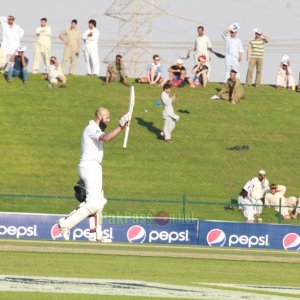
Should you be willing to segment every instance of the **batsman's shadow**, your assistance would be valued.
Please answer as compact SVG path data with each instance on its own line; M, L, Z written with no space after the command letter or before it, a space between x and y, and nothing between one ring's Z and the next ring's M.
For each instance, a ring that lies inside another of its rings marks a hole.
M161 129L158 128L153 125L155 124L151 121L147 121L142 118L136 118L138 124L148 129L148 131L154 134L159 138L160 136Z

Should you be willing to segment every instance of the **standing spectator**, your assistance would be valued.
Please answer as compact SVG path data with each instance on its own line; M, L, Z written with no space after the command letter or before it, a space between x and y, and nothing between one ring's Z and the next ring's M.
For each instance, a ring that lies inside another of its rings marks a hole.
M48 79L50 83L48 86L49 88L53 88L57 86L58 81L60 81L62 82L60 86L58 87L63 88L67 87L66 86L66 78L59 63L58 62L56 57L55 56L51 56L50 60L50 64L48 76Z
M138 78L137 77L136 82L141 83L148 83L151 85L158 84L162 87L166 82L168 80L163 79L162 76L163 69L160 62L160 58L159 55L155 54L154 56L153 54L153 61L151 64L147 65L147 75L146 77Z
M288 55L284 55L280 64L279 69L277 74L276 87L279 88L281 87L290 89L294 88L295 84L295 80L293 76L290 61L290 59Z
M24 31L19 25L15 24L15 20L14 16L10 15L7 17L0 17L0 22L2 25L2 42L1 47L3 52L6 57L6 63L8 63L10 59L10 56L14 54L16 50L20 47L21 40L24 35Z
M183 87L186 75L186 69L183 65L183 63L182 59L178 59L176 62L176 64L171 66L168 70L169 74L170 85L174 87Z
M15 53L11 55L10 59L8 72L7 77L7 81L9 84L12 80L12 77L20 77L25 85L28 83L28 69L27 71L28 61L29 61L27 57L25 57L24 52L26 51L26 47L24 46L20 46L16 52L15 50Z
M247 223L253 223L255 219L254 214L255 216L255 209L253 206L253 202L252 198L248 196L248 192L245 190L243 188L238 198L238 200L239 210L242 211Z
M209 51L212 51L212 46L211 42L209 38L204 32L204 28L203 26L199 26L197 29L198 35L195 40L194 48L193 50L195 51L195 55L194 60L195 58L195 65L196 63L197 65L199 56L200 56L204 55L206 58L206 64L208 67L208 72L207 76L209 79L210 71L210 56Z
M77 28L77 19L72 19L70 28L66 29L60 33L59 38L63 41L65 45L62 63L61 67L64 72L65 68L69 61L70 63L69 74L74 75L76 74L76 70L78 55L79 57L80 47L80 42L81 36L80 32Z
M177 95L175 94L171 97L170 98L171 87L169 83L165 83L163 87L163 91L161 95L161 100L163 107L163 114L162 112L164 123L163 130L163 134L165 142L170 143L172 143L171 136L171 134L175 127L175 121L179 121L180 117L174 113L173 105L171 105L175 102Z
M240 66L239 64L242 60L242 55L244 51L243 49L241 40L237 37L237 31L238 31L240 27L239 27L238 23L234 23L230 25L228 29L227 29L223 32L222 37L225 41L225 61L226 65L225 82L226 82L230 75L230 72L233 68L237 73L237 77L240 78Z
M236 77L237 73L235 70L231 70L230 74L230 78L226 81L225 85L219 93L217 97L217 99L220 98L224 100L229 101L233 104L235 104L245 97L245 94L244 89L239 79L237 78ZM216 98L212 98L212 99L216 99Z
M255 66L256 68L256 72L255 87L259 87L261 83L261 76L263 64L264 46L264 44L269 42L269 40L267 36L263 35L262 31L258 28L254 29L255 34L255 38L249 42L249 46L247 51L247 55L246 59L249 63L246 80L246 82L245 86L251 86L252 84L252 77Z
M83 48L85 60L87 68L87 75L90 76L99 76L100 71L100 67L98 51L98 44L100 35L100 31L96 28L96 21L92 19L88 21L88 29L83 33L82 38L84 42L84 46Z
M115 81L117 82L121 82L126 86L130 86L127 82L127 75L125 71L124 62L123 64L122 56L118 54L119 55L116 55L115 61L111 62L108 66L107 68L106 79L104 84L106 85L110 83Z
M198 64L194 66L193 71L192 69L192 74L194 74L194 78L188 78L188 82L191 88L192 87L193 87L201 85L204 87L206 87L207 83L207 76L209 69L206 63L206 57L203 55L202 55L198 57Z
M1 46L0 47L0 73L4 73L5 69L4 71L6 64L6 58Z
M265 195L269 188L269 182L267 178L266 177L266 173L264 170L260 170L257 176L248 181L245 185L243 189L247 191L248 192L248 196L252 198L253 200L254 207L256 216L259 223L261 223L262 222L261 215L263 208L263 200Z
M110 113L106 108L100 107L95 112L94 119L89 121L89 124L83 129L81 144L81 155L78 167L79 176L83 180L86 191L86 200L80 203L80 205L66 217L59 220L58 223L62 236L65 240L69 240L70 229L89 216L90 230L89 240L95 242L111 242L111 240L107 239L103 236L102 228L98 218L102 213L102 211L107 201L103 196L102 183L102 171L103 149L103 144L112 140L120 134L128 124L131 117L130 113L127 113L122 116L117 127L108 133L104 132L110 121Z
M47 18L41 18L40 22L40 26L35 31L37 38L34 49L34 54L33 71L31 71L35 74L39 73L40 70L41 58L43 58L45 67L47 74L49 71L50 62L51 50L51 41L52 31L51 27L47 24Z

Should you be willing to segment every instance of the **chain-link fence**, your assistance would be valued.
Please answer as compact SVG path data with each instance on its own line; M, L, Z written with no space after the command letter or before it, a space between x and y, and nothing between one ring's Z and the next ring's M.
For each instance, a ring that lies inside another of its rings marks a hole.
M104 215L115 216L136 217L143 218L147 217L172 218L179 220L188 220L196 218L202 220L234 221L239 222L246 222L247 218L244 215L244 211L251 207L254 211L261 205L247 204L240 206L233 197L226 197L183 194L179 195L169 194L160 194L160 193L148 195L132 193L128 193L120 198L113 194L113 197L108 197L108 202L104 209ZM26 194L0 194L0 211L42 213L47 213L66 214L74 208L78 203L73 196L30 195ZM285 206L280 202L278 206L268 207L262 206L262 213L258 218L253 212L254 218L253 222L294 224L300 224L300 205Z

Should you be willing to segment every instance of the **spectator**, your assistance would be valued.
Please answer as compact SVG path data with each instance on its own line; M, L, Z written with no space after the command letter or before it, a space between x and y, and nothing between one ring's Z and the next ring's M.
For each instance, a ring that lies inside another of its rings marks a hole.
M288 55L284 55L282 58L282 62L280 64L279 69L277 74L276 87L279 88L281 87L290 89L294 88L295 84L295 81L293 77L290 61L290 59Z
M0 47L0 73L4 73L6 64L6 58L4 53L2 49L2 47Z
M256 72L255 87L259 87L261 83L261 77L263 62L264 48L264 44L269 42L269 40L267 36L263 35L262 31L260 29L256 28L254 29L255 35L254 39L249 42L249 46L247 51L247 55L246 59L249 63L246 80L246 82L245 86L251 86L252 84L252 76L255 66L256 68Z
M248 192L244 189L242 189L240 194L238 198L238 201L239 209L243 214L246 219L246 222L249 223L253 223L255 219L254 214L255 216L255 207L253 207L253 202L252 198L248 196Z
M300 72L299 75L299 79L297 89L297 90L295 91L300 92Z
M183 63L182 59L178 59L176 62L176 65L172 65L168 70L169 74L170 85L174 87L183 87L184 85L186 74L186 69L183 65Z
M53 88L57 86L58 81L60 81L62 82L60 86L58 87L63 88L67 87L66 86L66 78L59 63L58 62L56 57L55 56L51 56L50 60L50 64L48 76L48 79L50 83L48 86L49 88Z
M194 49L193 49L195 52L195 64L197 64L199 60L198 61L199 56L200 56L204 55L206 58L206 64L208 68L208 72L207 77L209 78L211 68L210 63L210 58L209 51L212 51L212 46L211 42L209 38L204 32L204 27L202 26L197 27L198 35L195 40Z
M28 70L27 72L28 61L29 61L27 57L25 57L24 52L26 51L26 47L24 46L20 46L15 52L15 53L11 55L9 64L9 68L7 76L7 81L9 84L12 80L12 77L20 77L25 85L28 83Z
M64 73L66 66L70 61L69 75L75 75L76 73L77 60L80 52L80 40L81 36L80 32L77 28L77 20L74 18L71 22L70 28L64 30L60 33L59 38L63 41L65 45L62 63L61 66Z
M52 31L51 27L47 24L47 18L41 18L40 22L40 26L35 31L37 38L34 49L34 54L33 71L31 71L35 74L39 73L40 70L41 58L43 58L45 67L47 74L49 71L50 64L51 48L51 41Z
M4 54L6 58L6 62L7 64L10 60L10 56L14 54L16 50L20 47L21 40L24 35L24 31L19 25L15 24L15 20L14 16L10 15L7 17L0 17L0 22L2 25L2 42L1 47Z
M126 86L130 86L127 82L127 75L125 71L124 62L123 64L122 56L118 54L119 55L116 55L115 61L111 62L108 66L107 68L106 79L104 84L108 84L111 82L121 82Z
M160 62L160 58L159 55L155 54L154 56L153 54L153 61L151 64L147 65L147 75L146 77L138 78L137 77L136 82L141 83L149 83L150 85L159 84L162 88L166 81L168 80L163 79L162 76L163 69Z
M244 89L239 79L237 77L236 79L237 73L235 70L231 70L230 75L230 77L225 84L223 88L219 93L217 97L218 99L218 97L224 100L229 101L233 104L235 104L245 97L245 94Z
M165 138L164 139L166 143L172 143L171 134L175 127L175 121L179 121L180 117L174 113L173 105L171 105L175 102L177 95L175 94L171 97L170 98L171 87L169 83L165 83L163 87L163 91L161 95L161 100L163 107L163 121L164 119L163 134L160 135Z
M193 87L201 85L204 87L206 87L208 79L207 78L208 71L209 69L206 63L206 57L203 55L202 55L198 57L198 64L194 66L193 71L192 69L192 74L194 74L194 78L188 78L188 82L191 88L192 87Z
M230 72L233 68L237 73L237 77L240 78L240 68L239 64L242 60L242 55L244 51L243 49L241 40L237 37L237 31L238 31L240 27L239 27L238 23L233 23L223 33L222 36L225 42L225 60L226 66L225 83L228 78L229 78L230 74Z
M98 44L100 35L100 31L96 28L96 21L92 19L88 21L88 29L83 33L82 38L84 42L84 48L83 48L85 60L87 68L87 75L90 76L99 76L100 71L100 67L98 51Z
M269 182L267 178L266 177L266 173L264 170L260 170L257 176L248 181L245 185L243 189L248 192L248 197L252 198L252 199L254 206L255 214L259 223L261 223L262 222L261 215L263 208L263 203L264 197L269 188Z

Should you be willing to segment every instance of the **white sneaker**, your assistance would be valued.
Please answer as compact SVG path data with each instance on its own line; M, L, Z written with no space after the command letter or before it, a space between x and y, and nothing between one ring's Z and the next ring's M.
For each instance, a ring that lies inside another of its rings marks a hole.
M219 100L220 99L218 95L214 95L209 99L214 100Z
M90 233L89 237L89 241L92 242L108 243L112 243L112 240L108 238L103 237L102 235L102 237L98 237L97 238L96 233L92 233L92 234Z

